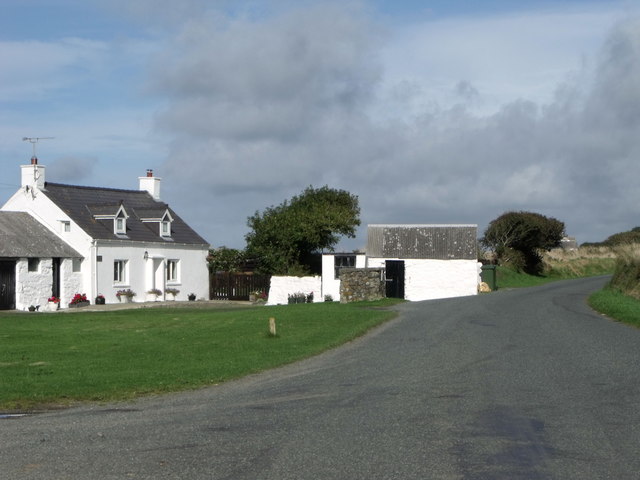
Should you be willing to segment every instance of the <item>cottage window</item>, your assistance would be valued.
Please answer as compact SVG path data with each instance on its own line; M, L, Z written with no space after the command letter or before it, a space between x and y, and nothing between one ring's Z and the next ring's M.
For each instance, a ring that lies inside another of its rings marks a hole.
M163 237L171 236L171 231L170 222L168 221L162 221L161 224L161 228L160 232Z
M334 258L334 278L339 280L339 273L342 268L351 268L355 267L356 261L356 255L335 255Z
M179 260L167 260L167 264L166 275L167 282L178 282L178 272Z
M28 271L31 272L38 272L39 270L40 259L38 258L29 258L28 261Z
M127 260L115 260L114 263L114 283L118 284L122 284L126 283L126 272Z
M71 231L71 226L70 221L61 221L62 232L67 233Z
M77 273L81 272L82 260L82 258L72 258L72 271L73 273Z
M126 234L126 219L123 217L119 217L115 219L115 233L118 234Z

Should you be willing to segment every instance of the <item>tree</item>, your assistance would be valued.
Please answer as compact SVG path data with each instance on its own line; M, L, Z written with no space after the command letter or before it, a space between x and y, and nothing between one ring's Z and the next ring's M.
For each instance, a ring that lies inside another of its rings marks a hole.
M239 270L245 262L245 252L239 250L223 246L217 249L211 249L207 258L210 273L211 272L235 272Z
M520 211L518 212L507 212L490 222L481 241L483 245L494 250L501 264L510 264L518 270L523 270L528 273L537 274L541 273L542 261L539 251L558 247L565 233L564 223L554 218L550 218L537 213Z
M277 206L272 206L249 217L247 223L251 231L245 237L247 244L247 255L258 260L260 270L265 273L278 274L303 274L309 272L310 258L313 253L325 250L332 251L341 236L355 237L356 227L360 225L358 197L343 190L332 189L327 186L317 189L310 186L300 194Z

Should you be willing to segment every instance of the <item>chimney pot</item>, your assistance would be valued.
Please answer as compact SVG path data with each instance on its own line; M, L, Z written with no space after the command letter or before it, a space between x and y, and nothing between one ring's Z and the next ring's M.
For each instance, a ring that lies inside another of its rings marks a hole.
M32 156L31 159L31 165L36 165L38 164L38 160L36 156Z
M151 169L147 169L146 174L147 177L153 177L153 170Z

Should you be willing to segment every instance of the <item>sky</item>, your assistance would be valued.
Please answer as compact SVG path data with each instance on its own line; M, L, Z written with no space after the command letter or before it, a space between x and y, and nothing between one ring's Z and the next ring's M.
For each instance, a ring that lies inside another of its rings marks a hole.
M162 179L162 199L215 247L243 248L247 217L292 197L311 185L344 189L359 197L362 224L355 239L342 239L338 251L365 247L367 224L477 224L480 237L490 221L508 211L533 211L565 222L566 233L581 242L593 242L640 225L640 7L635 1L379 0L233 0L3 0L0 5L0 206L19 188L21 164L28 164L34 146L23 137L55 137L36 144L39 163L46 166L49 182L134 189L149 167Z

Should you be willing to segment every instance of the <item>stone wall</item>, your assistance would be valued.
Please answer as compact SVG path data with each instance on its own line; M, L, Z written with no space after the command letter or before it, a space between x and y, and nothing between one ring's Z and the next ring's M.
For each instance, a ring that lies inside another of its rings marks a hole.
M346 268L341 270L340 275L340 302L345 303L361 301L370 301L382 299L385 295L384 269L380 268Z

